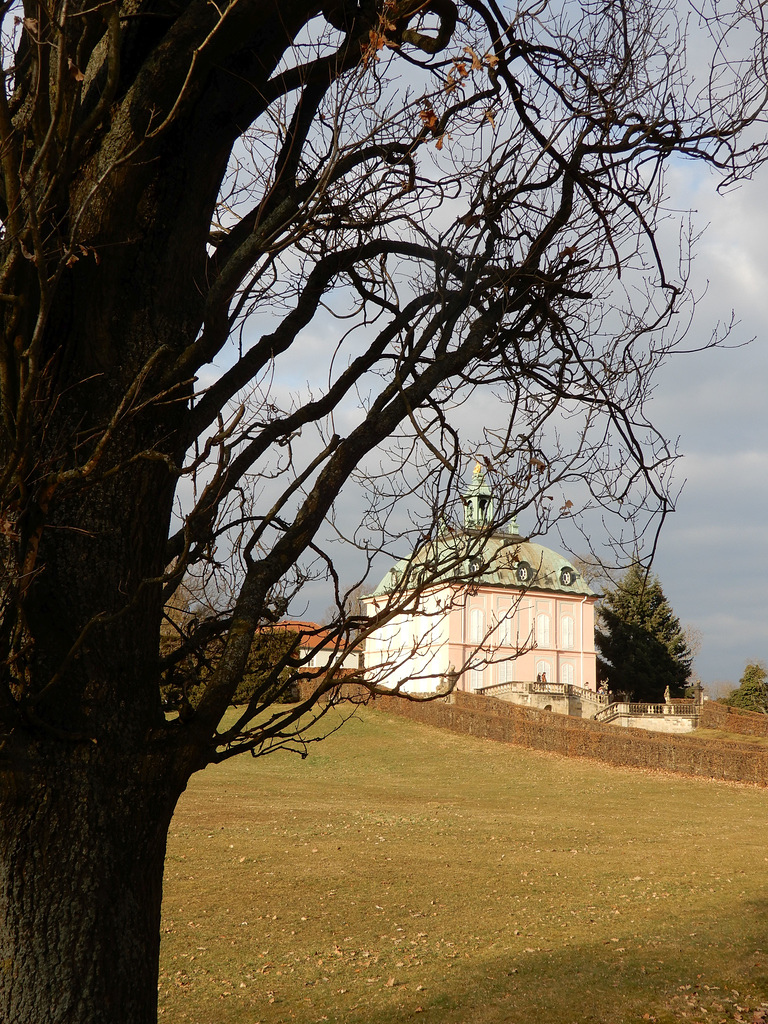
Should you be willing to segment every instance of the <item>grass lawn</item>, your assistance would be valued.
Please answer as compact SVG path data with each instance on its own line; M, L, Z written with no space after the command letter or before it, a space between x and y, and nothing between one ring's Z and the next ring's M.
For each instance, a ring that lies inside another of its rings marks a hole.
M478 1024L545 1024L768 1021L768 790L611 768L447 733L365 709L302 760L290 754L236 759L195 776L173 819L167 856L159 1001L161 1020L173 1024L263 1024L328 1022Z

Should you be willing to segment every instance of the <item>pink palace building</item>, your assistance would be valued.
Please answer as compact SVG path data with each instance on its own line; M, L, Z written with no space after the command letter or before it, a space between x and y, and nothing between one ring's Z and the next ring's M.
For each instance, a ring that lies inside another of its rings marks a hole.
M479 465L464 496L464 530L448 530L393 566L366 602L368 615L392 609L392 614L366 640L364 662L368 681L407 692L432 693L451 688L478 691L517 702L542 704L546 693L581 696L603 702L596 694L596 659L594 643L594 608L597 597L565 556L521 536L514 521L503 530L493 530L493 496ZM590 714L585 707L584 712L561 708L565 713Z

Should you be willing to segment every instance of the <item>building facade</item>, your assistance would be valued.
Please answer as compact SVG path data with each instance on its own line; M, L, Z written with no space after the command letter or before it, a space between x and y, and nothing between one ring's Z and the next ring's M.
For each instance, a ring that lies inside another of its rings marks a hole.
M594 644L594 607L597 597L565 556L521 536L515 523L500 531L493 528L494 498L479 465L464 497L464 530L445 530L441 536L396 564L366 601L367 613L385 619L366 639L364 661L367 680L406 692L431 693L450 688L504 694L522 690L520 684L558 685L596 691L596 660Z

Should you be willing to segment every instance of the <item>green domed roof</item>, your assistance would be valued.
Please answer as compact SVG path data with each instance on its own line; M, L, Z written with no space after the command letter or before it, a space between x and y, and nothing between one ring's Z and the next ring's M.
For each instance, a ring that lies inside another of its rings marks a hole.
M382 579L373 596L384 595L397 589L408 590L418 587L447 584L492 586L517 590L549 591L584 596L596 596L566 557L548 548L514 534L497 534L482 536L469 531L445 534L433 542L429 542L407 559L400 560Z

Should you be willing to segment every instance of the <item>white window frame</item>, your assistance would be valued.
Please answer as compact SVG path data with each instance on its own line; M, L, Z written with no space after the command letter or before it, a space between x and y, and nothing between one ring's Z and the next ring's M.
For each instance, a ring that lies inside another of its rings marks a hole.
M550 618L549 613L541 612L536 615L536 638L537 646L544 648L550 648Z
M485 682L485 666L481 666L471 669L471 685L472 691L476 691L486 685Z
M564 649L570 650L574 649L575 624L572 615L563 615L561 619L561 642L560 646Z
M500 606L497 613L497 634L496 638L498 645L507 647L512 645L512 610L511 605L507 607Z
M505 659L497 663L497 682L500 684L514 681L514 667L515 663L513 659Z
M552 682L552 677L551 662L544 660L539 660L536 665L537 677L545 673L547 677L547 682Z

